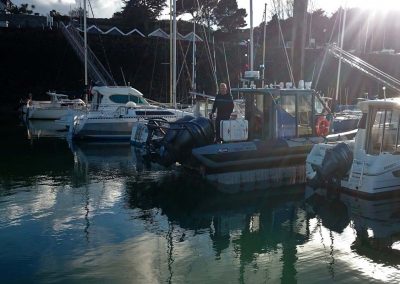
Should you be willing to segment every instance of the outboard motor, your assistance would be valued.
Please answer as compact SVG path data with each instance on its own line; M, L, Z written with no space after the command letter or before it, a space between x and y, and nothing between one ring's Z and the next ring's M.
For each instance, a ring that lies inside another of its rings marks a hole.
M196 118L190 115L187 115L183 117L170 124L170 127L165 135L165 136L163 139L163 144L168 143L174 140L176 136L182 128L184 124L190 121L195 119Z
M350 169L352 164L353 158L353 153L349 147L346 143L340 143L331 149L327 149L325 155L324 159L323 159L321 168L317 169L317 173L320 179L325 181L329 181L333 178L341 179Z
M178 120L170 126L162 142L162 146L160 148L160 163L165 166L169 166L176 162L182 162L189 157L193 148L204 146L210 144L214 141L214 129L212 123L209 119L203 117L193 118L189 116L185 116L184 118Z

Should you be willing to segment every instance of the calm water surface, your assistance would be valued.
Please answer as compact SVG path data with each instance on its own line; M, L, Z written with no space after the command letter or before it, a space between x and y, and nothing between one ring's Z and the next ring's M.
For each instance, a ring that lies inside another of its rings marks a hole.
M16 119L1 119L2 138L0 142L0 283L51 283L56 282L79 283L313 283L329 282L350 283L398 283L400 278L400 195L385 200L373 201L302 187L280 188L281 195L264 192L229 195L220 193L196 177L177 170L167 170L136 161L135 150L126 144L69 144L51 122L33 122L28 129Z

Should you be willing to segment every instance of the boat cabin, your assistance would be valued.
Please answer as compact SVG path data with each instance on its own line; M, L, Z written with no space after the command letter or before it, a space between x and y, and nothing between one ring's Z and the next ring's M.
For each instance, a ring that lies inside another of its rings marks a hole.
M47 92L46 94L49 96L52 103L59 102L63 100L68 100L68 96L64 94L60 94L52 92Z
M84 101L80 99L69 99L67 95L48 91L50 92L45 93L50 97L50 101L35 101L34 100L33 105L38 108L52 108L56 107L67 108L73 108L82 109L86 107L86 105Z
M329 123L325 116L329 113L329 109L325 105L322 99L313 90L307 89L282 89L268 88L258 89L243 88L231 90L238 93L245 98L245 118L249 124L249 139L259 139L264 140L268 139L291 138L317 136L321 136L322 121L328 128L323 131L325 135L329 129Z
M400 151L399 125L400 117L400 99L391 99L387 100L364 101L359 103L359 108L363 111L363 116L359 124L359 129L361 137L356 138L362 140L360 148L365 150L366 154L374 155L378 155L382 153L399 153Z
M142 93L135 89L131 87L115 87L105 86L97 87L97 86L92 88L91 92L92 96L91 105L91 110L95 110L94 111L106 108L111 108L115 109L116 106L120 106L125 105L129 102L132 102L139 106L148 106L149 104L144 97Z

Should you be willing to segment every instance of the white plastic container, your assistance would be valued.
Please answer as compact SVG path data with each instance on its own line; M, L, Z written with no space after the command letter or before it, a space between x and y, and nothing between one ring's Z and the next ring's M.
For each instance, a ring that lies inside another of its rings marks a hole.
M248 138L248 121L243 119L238 119L234 120L224 120L220 122L220 137L226 142L242 141L246 141Z

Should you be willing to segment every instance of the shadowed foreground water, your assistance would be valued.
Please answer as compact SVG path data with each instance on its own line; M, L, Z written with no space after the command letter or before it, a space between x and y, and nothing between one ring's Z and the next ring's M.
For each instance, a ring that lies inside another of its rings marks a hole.
M400 259L400 195L384 200L367 200L323 190L314 190L302 187L280 188L280 195L261 192L230 195L220 193L195 176L184 173L178 169L168 170L137 162L134 149L127 144L82 143L73 145L62 138L65 134L42 122L32 125L29 131L15 119L2 119L1 124L4 137L0 142L0 274L1 283L53 282L84 283L92 282L133 283L317 283L325 282L358 283L398 282Z

